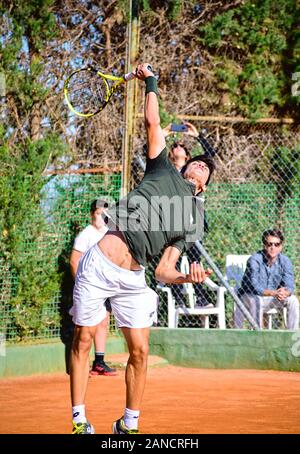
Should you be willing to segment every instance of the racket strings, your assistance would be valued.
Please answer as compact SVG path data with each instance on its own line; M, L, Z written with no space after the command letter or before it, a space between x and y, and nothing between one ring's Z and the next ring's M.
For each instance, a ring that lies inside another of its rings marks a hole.
M106 105L107 101L107 86L102 77L98 76L96 72L88 70L83 70L73 74L69 82L68 91L68 98L75 111L76 111L82 114L92 114L98 111Z

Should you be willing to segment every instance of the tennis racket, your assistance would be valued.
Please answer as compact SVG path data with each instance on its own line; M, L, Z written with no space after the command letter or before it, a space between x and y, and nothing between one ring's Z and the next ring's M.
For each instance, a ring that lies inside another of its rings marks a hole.
M135 78L136 74L132 72L120 77L104 73L91 67L87 67L74 71L66 80L64 86L64 93L67 104L71 111L78 116L87 118L95 115L102 111L109 102L114 93L120 85ZM150 64L147 68L152 71ZM109 82L115 82L111 86Z

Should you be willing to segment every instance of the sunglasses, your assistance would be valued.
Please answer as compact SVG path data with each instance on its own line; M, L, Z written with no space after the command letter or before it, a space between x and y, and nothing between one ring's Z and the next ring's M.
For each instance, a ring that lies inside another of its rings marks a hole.
M172 149L179 147L181 147L185 149L186 151L186 148L184 144L176 142L176 143L173 144Z
M281 242L265 242L265 246L267 247L276 246L274 247L279 247L281 244Z

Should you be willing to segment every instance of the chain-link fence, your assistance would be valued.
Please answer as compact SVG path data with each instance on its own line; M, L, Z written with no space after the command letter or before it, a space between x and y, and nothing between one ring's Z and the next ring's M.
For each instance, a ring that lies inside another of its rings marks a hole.
M299 257L300 197L300 133L298 127L270 124L260 124L201 122L201 127L195 120L195 124L217 151L216 158L217 170L205 194L205 209L207 228L203 243L211 258L226 277L226 256L242 256L240 263L233 263L233 268L245 267L245 259L263 248L261 237L266 229L279 228L285 237L283 253L287 255L293 264L297 295L300 277ZM72 299L72 281L69 268L69 257L75 236L89 221L89 208L92 200L99 197L106 197L116 201L120 196L121 175L117 173L101 175L80 174L52 176L45 181L40 209L45 222L40 236L33 241L30 232L35 219L28 219L23 235L22 261L32 257L36 258L36 273L42 275L51 267L56 270L59 285L50 297L46 295L39 311L31 312L31 307L17 303L14 297L22 284L17 269L13 268L8 260L0 259L1 279L1 293L0 330L10 342L22 339L61 337L67 336L71 328L68 312ZM191 286L168 286L168 291L158 289L152 273L160 257L156 257L147 270L147 279L150 286L159 292L160 300L158 319L158 326L201 327L222 327L222 311L225 318L226 328L243 327L250 328L249 322L238 323L236 318L237 306L228 291L219 293L203 284ZM283 310L284 304L262 310L268 324L271 319L273 329L286 327L291 309ZM132 186L136 185L141 180L145 166L145 152L140 142L136 147L132 161ZM187 137L187 142L194 154L203 152L194 139ZM201 259L198 249L194 246L187 256L188 262ZM236 285L235 278L241 280L240 274L227 282L232 286ZM214 274L211 278L218 286L222 285ZM299 324L295 310L293 322ZM178 266L187 266L181 260ZM261 327L269 326L262 321ZM174 313L169 311L173 304ZM110 329L116 329L113 322ZM173 141L168 139L168 146ZM256 317L253 309L251 314Z
M194 124L217 152L215 158L217 170L205 194L205 209L207 226L203 244L214 262L219 268L225 279L234 290L240 288L248 257L267 248L262 242L262 233L268 229L280 229L285 238L282 253L288 256L292 263L297 293L299 285L300 273L299 261L300 251L299 243L300 199L300 127L279 125L274 122L266 123L226 122L215 121L202 121ZM206 285L196 284L191 291L191 285L170 286L171 292L160 291L159 326L200 327L222 327L222 313L224 310L227 328L251 327L240 312L239 308L227 290L224 294L224 309L222 300L217 293ZM242 301L259 327L284 328L288 327L294 329L299 326L299 306L297 301L284 298L256 299L250 303L244 295ZM264 270L271 275L267 277L270 283L274 274L279 287L292 286L291 279L284 276L291 270L280 263L280 269L272 268L262 260L261 270L252 271L248 267L249 279L243 282L244 294L254 293L251 279L257 279L257 274ZM134 156L132 168L133 185L140 181L145 165L145 151L141 145ZM181 135L180 140L186 143L194 155L205 152L192 137ZM207 266L196 246L187 253L188 262L201 260ZM214 274L212 278L218 286L225 285ZM178 135L168 140L168 145L172 146L173 140L178 140ZM266 254L260 254L255 260L266 258ZM276 243L281 240L271 237L272 241ZM151 284L154 288L157 284L151 279ZM158 260L151 265L153 269ZM181 260L177 265L182 268Z
M45 221L37 238L32 237L32 226L38 220L33 218L26 223L26 227L22 233L23 238L21 250L17 261L21 263L34 257L33 265L35 269L33 273L41 276L39 294L35 305L32 300L37 297L34 293L30 295L30 286L37 285L34 281L24 284L21 270L12 267L10 263L2 258L0 262L1 279L0 284L1 289L0 310L0 331L5 337L7 341L61 337L64 341L71 335L73 327L68 312L72 303L73 280L70 272L69 259L75 237L90 221L90 205L92 201L99 197L112 201L118 200L120 195L121 179L121 174L103 175L59 175L45 179L40 210ZM50 286L47 294L43 296L43 286L49 278L49 269L55 270L50 276L57 278L57 285ZM115 330L113 318L110 330ZM23 299L16 296L22 294Z

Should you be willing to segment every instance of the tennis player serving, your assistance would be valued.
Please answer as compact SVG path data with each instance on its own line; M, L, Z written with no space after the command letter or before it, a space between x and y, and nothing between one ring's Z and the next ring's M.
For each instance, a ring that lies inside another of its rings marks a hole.
M147 369L148 343L150 328L156 320L158 295L145 284L145 266L153 257L163 253L155 272L156 279L161 282L179 284L187 282L202 283L211 272L195 262L190 267L190 274L182 274L176 270L176 263L183 250L190 248L203 234L203 214L197 205L196 195L204 191L214 169L214 164L211 158L202 155L190 159L179 173L169 160L159 116L157 81L147 64L139 64L136 70L137 79L145 82L146 89L144 115L147 138L147 163L144 178L138 187L132 191L113 208L108 209L109 229L105 236L82 257L77 271L71 315L76 326L73 341L70 370L73 425L73 434L89 434L95 431L85 415L85 400L89 371L89 353L97 325L106 317L105 302L109 297L117 325L122 331L128 345L129 357L126 370L126 406L123 416L113 423L113 434L137 434L140 408L145 385Z

